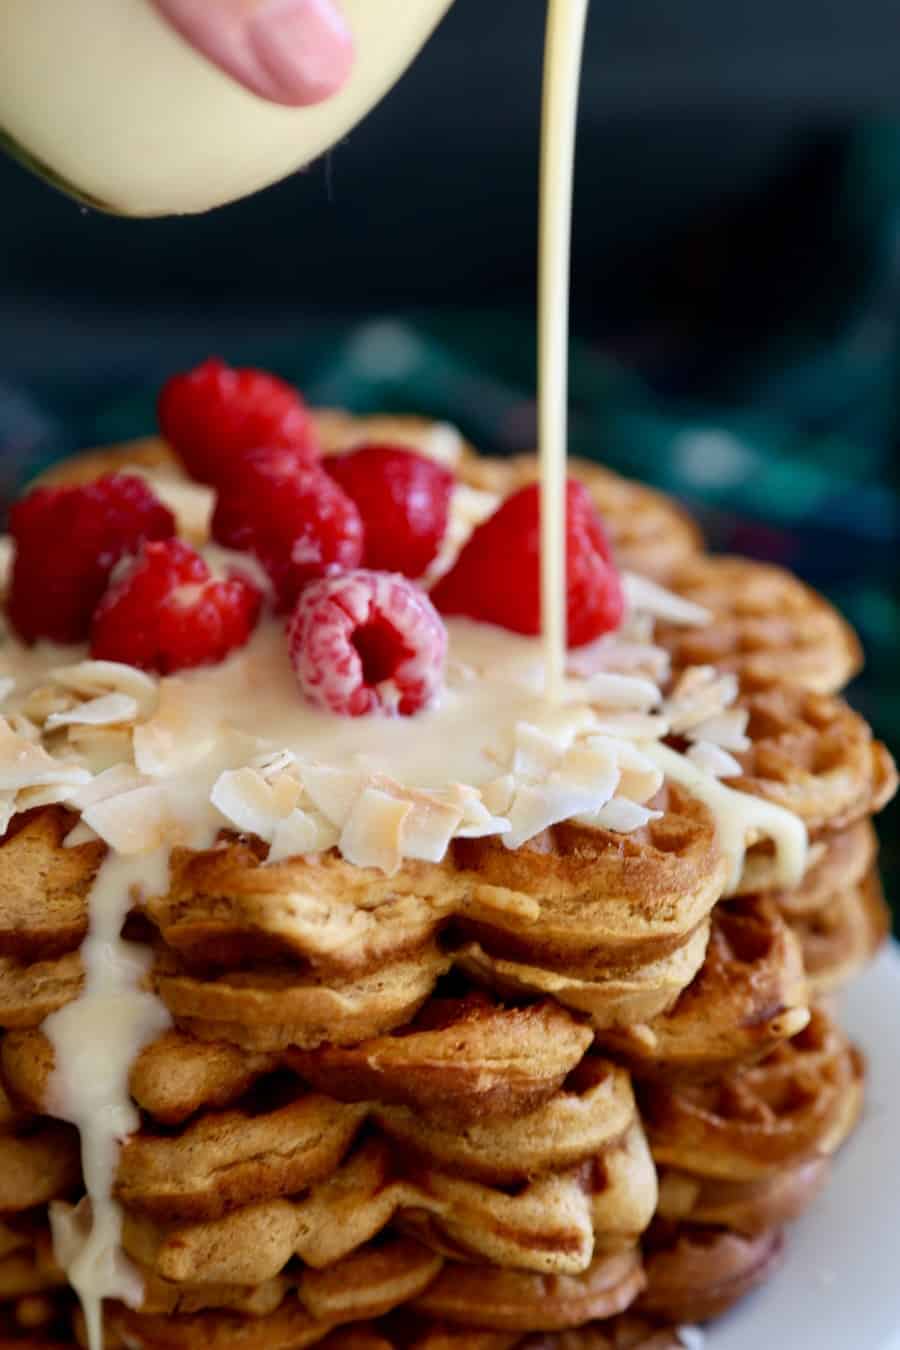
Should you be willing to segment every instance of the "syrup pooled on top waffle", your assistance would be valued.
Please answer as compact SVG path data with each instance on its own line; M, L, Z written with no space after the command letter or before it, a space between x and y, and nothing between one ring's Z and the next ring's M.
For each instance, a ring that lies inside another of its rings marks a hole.
M573 462L567 504L569 658L561 701L545 699L539 626L536 461L481 459L452 428L418 419L314 412L280 380L211 362L167 385L160 403L163 438L87 454L59 466L13 510L4 589L8 630L0 657L0 1158L0 1306L4 1344L259 1348L660 1350L694 1341L676 1325L712 1317L776 1269L785 1225L811 1202L862 1110L863 1065L835 1022L835 993L866 964L886 931L870 818L894 791L891 758L837 692L860 662L855 636L827 603L779 568L703 555L698 531L675 503L597 466Z

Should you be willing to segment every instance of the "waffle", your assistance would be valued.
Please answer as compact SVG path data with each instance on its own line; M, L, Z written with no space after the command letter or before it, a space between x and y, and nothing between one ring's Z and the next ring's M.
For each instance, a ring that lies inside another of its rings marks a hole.
M785 1039L801 1031L809 1019L807 986L799 943L770 900L749 897L721 903L716 909L709 946L701 970L670 1009L648 1022L604 1029L597 1035L602 1044L626 1060L637 1077L710 1078L736 1063L757 1060Z
M667 580L674 592L714 613L715 623L696 628L659 623L655 638L670 652L675 670L704 664L735 672L753 684L771 684L786 677L809 691L826 694L842 689L861 667L862 655L857 637L843 618L821 597L792 574L776 566L737 557L710 557L697 554L683 562Z
M358 1323L322 1333L303 1326L298 1315L275 1315L249 1323L228 1315L200 1318L150 1319L119 1309L108 1317L108 1332L115 1336L110 1350L170 1350L193 1350L194 1345L216 1349L236 1343L244 1350L299 1350L314 1343L320 1350L681 1350L686 1344L675 1329L629 1313L560 1332L526 1333L493 1330L433 1321L423 1316L390 1316L377 1322Z
M751 742L749 750L735 753L743 774L728 781L736 791L758 795L797 814L812 832L842 830L881 809L897 789L897 770L887 749L873 738L868 723L839 698L784 685L742 691L740 702L749 712L747 734Z
M140 1307L106 1304L107 1350L216 1347L268 1350L671 1350L680 1343L668 1324L713 1317L773 1272L782 1248L781 1228L813 1201L862 1108L862 1062L817 999L852 979L872 953L885 928L870 819L896 787L894 764L860 717L834 695L860 664L856 637L824 601L777 567L701 556L699 534L674 503L592 464L572 463L602 511L620 565L667 584L714 615L703 629L657 621L653 649L646 616L629 619L630 659L658 658L655 683L673 666L666 717L691 666L712 666L739 695L732 723L746 715L749 748L734 750L741 773L726 784L796 813L812 839L807 872L790 890L779 886L774 846L751 834L736 897L721 898L738 873L708 806L670 779L648 806L661 813L628 834L567 821L510 850L496 837L454 839L441 863L406 861L393 876L345 862L335 851L268 864L265 842L223 831L212 849L174 849L166 891L137 899L123 931L153 954L145 980L170 1012L173 1026L136 1057L128 1082L141 1122L121 1147L114 1177L125 1253L144 1283ZM40 1023L80 993L90 887L105 855L100 842L65 844L78 816L38 796L36 808L16 816L0 847L0 1342L49 1350L85 1333L51 1253L46 1208L82 1193L77 1134L54 1120L54 1051ZM501 495L536 478L535 459L483 460L451 429L416 418L316 414L326 453L374 439L409 445L454 467L464 519L453 524L453 547ZM151 439L60 465L45 481L75 482L130 465L151 477L192 541L206 539L212 493L184 480L165 444ZM698 746L693 720L668 736L670 748Z
M644 1286L644 1275L637 1250L627 1249L597 1258L582 1275L553 1278L507 1270L478 1269L467 1265L448 1263L413 1306L422 1313L453 1324L476 1325L503 1331L552 1331L578 1327L591 1320L613 1316L627 1308Z
M679 1323L702 1322L718 1316L770 1277L777 1269L783 1254L783 1237L779 1230L769 1230L751 1237L721 1229L687 1224L668 1224L660 1221L648 1242L645 1253L646 1289L636 1306L649 1314Z
M656 1199L655 1178L626 1073L592 1056L582 1062L588 1032L573 1046L575 1071L562 1089L542 1084L543 1103L529 1113L522 1109L534 1092L470 1090L469 1105L446 1107L454 1086L503 1077L511 1062L492 1059L506 1044L527 1060L543 1039L556 1052L553 1021L567 1018L560 1010L485 1011L480 1000L467 1017L465 1000L430 1010L429 1026L396 1039L405 1053L398 1064L387 1053L385 1073L374 1052L318 1067L334 1090L359 1101L343 1103L284 1080L257 1082L252 1093L226 1111L205 1111L176 1134L148 1125L128 1140L121 1153L116 1191L126 1210L125 1248L148 1274L171 1285L206 1285L211 1299L217 1286L257 1287L277 1278L295 1255L313 1267L343 1259L393 1222L414 1233L431 1248L528 1269L579 1271L597 1246L633 1242L652 1216ZM16 1098L43 1107L53 1054L40 1032L10 1034L3 1049L5 1078ZM141 1058L182 1062L186 1039L170 1034ZM315 1066L292 1051L287 1060L308 1079L316 1077ZM415 1092L401 1091L404 1082L416 1080ZM390 1102L400 1096L420 1109ZM529 1085L539 1070L528 1068Z
M229 1040L254 1054L278 1051L292 1044L311 1049L324 1040L350 1044L409 1021L451 963L451 954L437 939L452 917L462 939L473 936L484 948L578 976L603 976L610 1016L635 1012L636 991L645 1011L667 1006L694 975L702 955L705 919L722 890L725 865L708 810L677 786L669 787L664 816L629 837L571 825L557 827L513 853L491 840L459 841L444 864L408 863L392 878L327 857L321 862L297 859L264 869L259 851L240 841L205 853L175 852L168 894L147 899L141 914L159 928L154 986L182 1028L208 1041ZM78 994L83 977L76 947L87 926L86 895L103 853L96 844L62 847L73 818L57 806L24 816L20 827L0 845L0 875L9 877L13 902L0 923L0 1024L15 1029L34 1026ZM289 894L293 923L278 922L277 899ZM60 897L48 916L41 899L45 887Z
M827 1178L828 1162L856 1125L862 1102L862 1064L835 1024L818 1007L808 1027L756 1066L740 1068L707 1085L647 1083L641 1090L642 1113L660 1171L660 1215L668 1221L722 1226L751 1236L783 1224L805 1210Z
M674 1329L661 1326L657 1323L628 1313L572 1330L521 1336L517 1333L482 1331L440 1323L423 1326L420 1318L395 1330L396 1318L374 1334L385 1339L372 1343L371 1350L677 1350L685 1344ZM326 1350L355 1350L348 1339L352 1333L335 1333L333 1346L326 1342ZM361 1345L358 1350L369 1350Z
M863 970L889 935L892 917L885 901L878 871L873 869L859 883L835 894L812 913L788 919L800 943L809 987L813 997L821 998L841 990Z

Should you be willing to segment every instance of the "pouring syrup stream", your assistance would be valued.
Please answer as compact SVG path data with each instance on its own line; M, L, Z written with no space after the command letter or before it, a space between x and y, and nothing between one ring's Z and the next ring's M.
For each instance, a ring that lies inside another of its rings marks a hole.
M566 566L565 521L568 381L568 342L572 199L578 97L588 0L548 0L542 102L540 170L538 313L538 431L541 491L541 622L544 646L546 696L551 702L560 700L564 678L566 647Z

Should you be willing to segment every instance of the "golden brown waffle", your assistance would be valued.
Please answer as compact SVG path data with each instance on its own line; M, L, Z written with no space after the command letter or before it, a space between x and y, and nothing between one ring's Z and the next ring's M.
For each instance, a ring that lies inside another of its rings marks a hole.
M742 766L742 775L729 780L729 787L763 797L797 814L811 831L840 830L881 809L897 788L897 771L887 748L874 740L868 724L841 699L784 685L743 690L739 702L750 712L747 733L752 743L750 749L735 756Z
M177 1133L147 1124L124 1144L115 1192L126 1208L125 1247L148 1274L170 1287L204 1286L205 1306L214 1306L222 1288L262 1286L278 1278L294 1256L315 1267L343 1259L394 1221L436 1250L528 1269L580 1271L599 1247L633 1242L650 1220L656 1204L656 1181L626 1072L593 1057L582 1060L591 1034L553 1006L506 1010L480 997L433 1006L423 1024L394 1039L400 1055L371 1043L334 1061L326 1050L319 1067L333 1090L360 1101L344 1105L282 1078L258 1084L250 1096L225 1111L205 1111ZM43 1107L53 1054L40 1032L11 1033L4 1046L5 1079L18 1099ZM188 1050L185 1039L171 1034L144 1055L157 1060L155 1072L164 1074L166 1057L181 1065ZM291 1052L287 1060L307 1078L315 1079L314 1057ZM222 1081L209 1072L215 1100L222 1099ZM565 1050L567 1023L579 1035Z
M606 1028L598 1032L598 1040L617 1055L625 1058L637 1076L711 1078L737 1063L758 1059L784 1040L800 1031L808 1021L808 994L799 944L772 902L760 897L747 897L720 903L715 909L709 945L700 971L669 1011L645 1023Z
M128 1346L165 1347L212 1347L236 1345L260 1350L291 1349L320 1343L334 1326L377 1318L422 1291L440 1269L441 1260L409 1239L395 1238L353 1256L324 1272L308 1271L279 1283L271 1292L271 1306L251 1292L234 1291L233 1303L238 1310L191 1312L191 1293L173 1297L151 1280L150 1292L162 1310L156 1313L113 1308L108 1312L108 1324ZM174 1313L162 1304L175 1306Z
M829 1179L831 1167L829 1158L815 1158L807 1162L775 1172L772 1176L752 1182L711 1179L666 1168L660 1170L660 1199L658 1212L661 1218L717 1227L752 1236L795 1220L812 1204Z
M493 955L476 943L468 943L454 953L454 964L476 982L492 989L502 996L514 999L524 996L550 996L563 1005L586 1015L591 1026L598 1030L647 1022L670 1009L701 969L707 950L710 924L703 921L678 949L662 958L637 966L609 967L601 978L588 979Z
M438 1323L423 1326L420 1317L404 1325L404 1318L389 1319L372 1334L384 1338L371 1343L371 1350L677 1350L684 1345L676 1330L630 1313L565 1331L521 1335L517 1332L495 1332ZM324 1350L357 1350L352 1341L356 1328L335 1333L324 1345ZM370 1350L361 1344L358 1350Z
M79 1144L77 1132L60 1122L38 1118L2 1084L0 1088L0 1225L59 1198L69 1196L80 1184ZM18 1232L22 1224L16 1219L13 1225ZM0 1235L0 1254L5 1240Z
M453 914L460 942L475 938L484 950L598 983L567 1000L577 1009L600 1000L613 1020L666 1007L694 975L702 955L707 915L721 892L725 867L708 809L675 785L660 799L666 813L630 836L561 825L514 853L494 841L461 841L444 864L408 863L395 877L352 867L336 857L263 866L261 850L240 842L202 853L175 852L169 893L148 899L142 912L160 932L153 983L181 1027L206 1040L231 1041L249 1052L274 1052L292 1044L311 1049L325 1040L348 1045L409 1021L452 960L437 938ZM86 927L86 893L103 854L96 844L66 849L62 842L73 820L59 807L32 812L0 846L0 870L14 899L0 921L0 1027L31 1027L78 994L83 976L76 948ZM271 916L285 896L296 921L287 925Z
M815 912L790 919L791 925L800 942L810 990L814 997L824 997L843 988L864 969L890 933L891 919L877 871L873 869L861 882L836 894Z
M107 1334L123 1333L126 1339L109 1342L110 1350L123 1350L126 1345L133 1350L192 1350L200 1346L216 1350L236 1344L243 1350L299 1350L314 1343L318 1350L681 1350L685 1344L675 1328L662 1325L657 1321L629 1313L560 1332L521 1333L517 1331L499 1331L435 1321L420 1315L389 1316L376 1322L357 1322L326 1332L304 1327L298 1315L283 1312L248 1323L226 1314L193 1318L151 1319L116 1308L107 1318ZM165 1339L167 1328L171 1328L172 1339Z
M324 1046L311 1052L289 1051L286 1061L320 1090L347 1100L375 1100L428 1111L429 1120L475 1121L486 1116L516 1116L537 1107L559 1088L567 1074L576 1068L591 1043L591 1031L550 1002L519 1009L506 1009L481 994L430 1002L417 1022L399 1034L366 1041L354 1047Z
M450 1323L507 1331L554 1331L577 1327L591 1320L614 1316L629 1306L644 1286L644 1275L637 1249L627 1249L598 1257L582 1275L549 1277L534 1274L448 1263L413 1306L422 1313Z
M151 1276L173 1286L203 1286L204 1306L216 1306L221 1287L256 1288L282 1275L294 1257L318 1270L358 1252L392 1222L414 1233L429 1248L483 1262L527 1270L577 1273L585 1269L596 1246L619 1245L637 1236L649 1221L656 1203L655 1176L642 1133L636 1123L589 1164L539 1176L512 1188L493 1187L396 1151L377 1137L365 1136L329 1175L302 1188L273 1157L255 1170L263 1175L259 1194L280 1189L278 1198L253 1200L216 1218L161 1223L142 1216L138 1205L177 1213L187 1202L200 1207L206 1198L192 1174L184 1179L169 1166L171 1155L161 1157L163 1176L146 1168L157 1160L149 1144L127 1166L125 1251ZM292 1137L285 1118L268 1123L270 1132L281 1126L281 1139ZM223 1199L217 1194L209 1196L209 1205L218 1210ZM252 1140L235 1145L244 1158Z
M665 1220L721 1226L755 1235L792 1219L809 1204L826 1178L828 1161L847 1138L858 1118L862 1102L863 1078L861 1061L836 1025L818 1008L808 1027L758 1065L740 1069L706 1085L652 1083L641 1088L642 1114L661 1173L659 1213Z
M143 1050L131 1071L131 1092L141 1108L164 1125L177 1125L202 1108L222 1107L235 1102L259 1080L286 1062L314 1081L321 1077L333 1092L361 1101L376 1095L395 1106L390 1117L402 1122L402 1102L425 1107L431 1124L442 1116L471 1123L487 1114L509 1116L544 1105L578 1064L591 1040L590 1031L550 1003L518 1010L472 997L443 1003L435 999L397 1039L363 1042L363 1049L348 1049L345 1055L334 1046L309 1054L244 1054L232 1046L201 1041L174 1030ZM16 1096L34 1112L47 1110L46 1086L53 1068L53 1051L40 1030L14 1031L3 1042L4 1073ZM359 1066L360 1056L371 1058L361 1076Z
M0 1133L0 1215L21 1213L71 1193L79 1185L80 1175L78 1135L75 1131L60 1122L45 1120L27 1120L16 1129Z
M778 1267L783 1253L783 1240L779 1230L771 1230L751 1237L716 1228L659 1222L646 1245L644 1258L647 1286L637 1305L642 1311L679 1323L704 1321L717 1316L771 1276Z
M451 960L435 943L428 950L359 977L323 982L314 976L298 973L296 966L281 964L258 970L218 972L206 977L192 973L169 952L158 951L152 974L153 986L181 1028L202 1039L228 1041L252 1052L276 1051L291 1046L314 1047L330 1039L340 1044L349 1044L407 1022L418 1010Z
M479 994L432 1000L417 1019L395 1037L378 1038L343 1051L333 1046L306 1053L290 1051L281 1056L248 1056L242 1064L240 1052L228 1046L197 1041L181 1033L169 1032L139 1055L131 1074L132 1093L142 1109L165 1125L177 1124L200 1109L232 1104L265 1075L287 1064L313 1083L321 1081L331 1093L351 1101L379 1100L379 1108L400 1122L405 1105L426 1112L430 1125L473 1123L486 1119L516 1119L547 1104L562 1087L581 1097L603 1081L605 1090L593 1094L598 1108L608 1106L616 1119L630 1119L631 1099L627 1079L593 1058L582 1071L580 1062L592 1040L589 1030L552 1003L509 1009ZM1 1046L5 1080L15 1097L35 1113L47 1110L47 1086L53 1066L53 1050L39 1029L10 1033ZM192 1073L189 1097L178 1097L178 1087Z
M656 640L670 651L674 670L705 664L732 671L755 684L768 684L788 678L800 686L819 693L832 693L843 688L862 665L862 653L856 634L831 605L792 574L779 567L739 557L714 557L697 554L681 564L667 581L673 591L710 611L714 622L694 628L663 623L656 626Z
M708 916L723 887L728 866L716 846L715 826L706 808L677 785L669 785L658 801L663 817L626 836L569 823L551 828L512 852L494 838L456 841L456 863L478 882L471 900L459 918L460 929L490 953L587 979L604 978L611 968L627 969L660 959L681 948Z

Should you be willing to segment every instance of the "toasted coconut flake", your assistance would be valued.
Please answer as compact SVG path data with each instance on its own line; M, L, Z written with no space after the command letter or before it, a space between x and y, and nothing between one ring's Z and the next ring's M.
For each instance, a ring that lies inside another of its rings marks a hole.
M519 723L515 730L515 748L512 769L513 775L520 780L541 780L556 767L562 757L562 750L559 743L535 725L528 723Z
M82 820L76 823L63 841L63 847L72 848L97 841L99 837L96 832Z
M616 833L629 833L644 826L651 821L663 817L661 811L651 809L622 797L615 797L598 810L588 815L579 815L578 819L583 823L609 830Z
M713 617L710 611L677 595L654 582L630 572L623 572L622 577L627 604L630 610L672 623L693 627L709 624Z
M656 683L642 677L606 672L593 675L587 680L586 687L580 691L579 698L604 709L646 712L659 706L662 701L662 695Z
M555 774L547 782L539 784L524 784L518 789L508 815L511 830L502 837L506 848L514 849L549 827L595 809L603 792Z
M109 797L88 807L83 813L83 820L116 852L123 855L143 855L180 841L185 835L183 822L179 820L176 804L162 786L151 785Z
M368 780L366 775L358 771L339 769L317 764L300 764L299 769L300 778L307 795L315 806L325 817L339 828L343 828Z
M619 774L617 794L642 803L655 795L662 785L664 776L657 766L649 759L631 742L603 736L595 736L588 739L588 745L597 752L604 752L610 756L617 767Z
M288 791L277 786L288 781L283 777L274 784L269 782L255 769L243 768L221 773L210 794L210 801L229 823L243 833L255 835L268 842L272 840L277 824L291 813L298 804L302 790L300 783L291 778Z
M98 774L122 762L130 762L132 755L131 731L127 728L109 727L96 727L88 725L72 725L67 730L67 751L86 764L92 774Z
M11 821L16 812L16 802L17 794L13 791L4 791L0 793L0 835L5 835Z
M63 762L53 757L40 745L16 733L5 719L0 718L0 790L16 790L44 785L78 785L90 780L91 774L84 768Z
M687 732L688 739L712 743L724 750L742 752L750 748L751 743L746 731L749 720L749 710L742 708L730 708L697 724Z
M665 715L669 718L672 731L677 734L687 734L692 728L721 714L734 702L738 694L738 678L730 673L722 673L712 666L692 666L682 673L664 706Z
M639 675L651 681L658 686L668 678L671 667L671 656L666 650L647 641L628 640L620 629L616 634L608 634L583 647L570 652L567 659L567 673L573 677L587 679L600 672L620 673L627 675Z
M486 808L496 816L505 816L512 802L515 793L516 783L514 776L510 773L498 777L485 784L481 791L481 798Z
M355 866L376 868L388 875L393 875L400 868L403 858L403 835L404 825L412 810L411 802L401 800L373 787L366 787L358 796L347 819L340 836L339 847L346 860Z
M340 836L338 830L318 812L301 810L297 808L275 825L267 862L271 865L290 858L320 853L337 846Z
M132 791L136 788L149 785L148 781L130 764L119 763L100 773L88 782L78 788L72 799L73 807L83 812L89 807L113 797Z
M45 725L49 717L66 711L77 705L70 694L53 684L43 684L29 690L22 705L22 715L39 729Z
M658 740L668 734L670 727L666 718L656 714L622 713L598 716L594 729L600 734L631 740Z
M267 751L255 757L251 762L250 766L258 771L268 781L295 768L298 759L291 750L283 749L276 751Z
M20 789L16 798L16 811L23 812L45 806L70 802L78 790L76 786L52 784Z
M506 833L510 828L509 821L505 818L504 811L512 800L513 782L511 775L507 776L509 788L503 811L495 814L488 808L486 796L475 789L461 785L456 785L455 790L462 808L462 819L455 833L458 838L474 838ZM507 780L493 780L495 784L507 781Z
M51 731L72 725L114 726L130 723L137 719L139 708L137 701L131 695L120 693L110 693L88 701L62 712L53 712L46 718L45 729Z
M106 694L115 693L126 695L132 698L138 706L138 717L142 719L150 715L156 706L158 683L152 677L132 666L118 662L87 660L76 664L57 668L52 672L53 683L69 693L84 701L97 699Z
M404 819L402 830L402 849L404 857L437 863L442 860L463 818L462 808L442 800L435 794L417 793L411 803L412 809Z
M743 771L741 765L729 752L710 742L701 740L691 746L687 753L687 758L703 771L721 779L740 776Z

